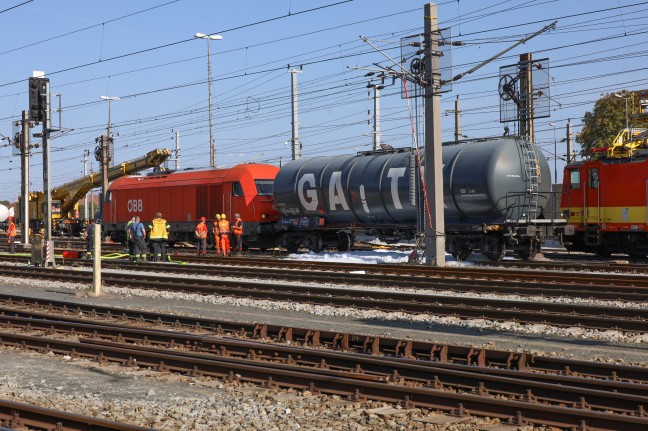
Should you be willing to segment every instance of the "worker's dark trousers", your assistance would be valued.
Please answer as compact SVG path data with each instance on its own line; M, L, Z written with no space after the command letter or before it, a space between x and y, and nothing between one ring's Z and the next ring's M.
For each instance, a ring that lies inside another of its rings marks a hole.
M135 261L136 260L134 248L135 247L134 242L131 237L131 239L128 239L128 246L129 256L131 261Z
M163 242L159 239L151 239L152 252L153 256L152 257L152 261L157 262L161 261L160 260L161 246L161 242Z
M197 254L201 254L205 255L206 253L206 238L198 238L197 241Z
M147 248L145 240L141 237L136 236L133 238L134 246L134 253L137 262L146 261Z

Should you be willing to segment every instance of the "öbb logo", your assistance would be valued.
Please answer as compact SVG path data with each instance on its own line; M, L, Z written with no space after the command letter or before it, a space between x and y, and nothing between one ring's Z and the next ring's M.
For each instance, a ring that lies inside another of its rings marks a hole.
M141 212L142 210L143 204L141 199L132 199L127 201L127 208L128 212Z

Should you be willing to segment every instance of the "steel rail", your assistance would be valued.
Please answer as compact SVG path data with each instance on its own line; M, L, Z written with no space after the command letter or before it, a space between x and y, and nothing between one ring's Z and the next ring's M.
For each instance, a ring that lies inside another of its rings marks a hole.
M31 429L65 431L155 431L154 429L110 421L102 419L65 412L7 400L0 399L0 424L11 429L22 430L27 428Z
M509 369L514 370L577 376L621 382L635 382L648 384L648 374L644 367L546 357L524 353L489 349L457 346L419 341L389 338L256 323L245 323L149 312L76 303L0 294L0 303L5 305L0 313L26 317L39 314L30 310L22 311L26 308L37 308L44 311L40 315L45 318L54 314L59 321L84 323L82 316L95 320L102 318L106 320L103 324L122 326L124 322L162 326L174 329L183 328L198 331L209 331L218 337L231 337L273 341L383 356L393 356L422 361L433 361L438 363L465 364L473 366Z

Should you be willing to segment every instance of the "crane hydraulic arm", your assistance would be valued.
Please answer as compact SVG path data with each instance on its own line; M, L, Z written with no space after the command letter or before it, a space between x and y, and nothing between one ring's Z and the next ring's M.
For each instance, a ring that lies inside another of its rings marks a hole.
M92 189L101 186L102 178L101 172L96 172L78 179L64 184L52 190L52 199L61 201L61 216L65 218L70 217L76 203L80 200ZM165 148L152 150L144 156L133 160L124 162L118 165L114 166L108 170L108 180L113 181L123 176L140 172L146 169L159 166L168 159L171 153L170 150Z

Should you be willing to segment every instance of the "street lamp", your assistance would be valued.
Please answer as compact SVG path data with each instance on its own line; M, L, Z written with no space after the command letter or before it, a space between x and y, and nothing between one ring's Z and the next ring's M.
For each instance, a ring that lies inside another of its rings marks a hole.
M548 124L553 127L554 152L554 185L557 184L557 160L558 156L557 153L556 130L556 123L552 123L554 122ZM552 209L553 213L552 218L555 219L557 215L557 205L556 194L552 186L552 192L551 190L552 198Z
M624 95L620 93L614 93L614 96L625 100L625 117L626 123L625 128L627 129L629 128L628 113L628 99L631 97L628 94Z
M211 79L211 71L210 48L210 40L222 40L222 36L218 34L208 35L201 33L196 33L193 37L207 40L207 45L208 75L208 84L209 106L209 126L210 148L210 166L215 168L216 164L215 151L215 146L213 138L212 113Z
M114 146L110 142L111 113L111 101L121 100L119 97L112 96L100 96L100 100L108 100L108 115L107 132L107 136L108 142L110 146L109 152L110 160L110 167L114 166Z

